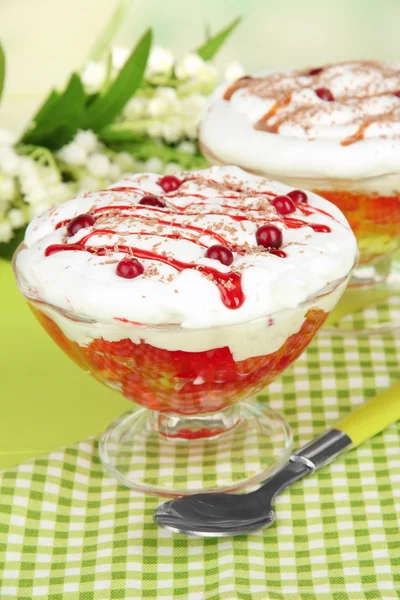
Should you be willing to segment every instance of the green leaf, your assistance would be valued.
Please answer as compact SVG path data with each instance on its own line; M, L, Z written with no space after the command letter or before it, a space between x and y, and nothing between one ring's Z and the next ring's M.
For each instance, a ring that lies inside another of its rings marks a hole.
M80 78L77 74L73 74L70 79L64 92L60 93L54 91L50 93L45 102L34 117L32 125L23 135L20 141L25 144L30 144L43 146L54 150L59 148L69 142L74 136L77 130L80 128L85 105L86 97Z
M152 39L152 33L149 29L142 37L128 59L118 75L107 90L94 101L87 110L83 120L82 128L91 129L97 132L115 119L140 85L142 81L151 47Z
M5 76L5 70L6 66L5 61L5 54L2 46L0 42L0 98L1 98L4 86Z
M33 120L36 124L43 120L46 120L48 112L49 114L53 106L60 98L60 93L54 90L52 90L49 94L42 106L40 108Z
M206 42L195 51L203 60L208 61L212 59L216 54L222 45L229 36L241 21L242 19L241 17L237 17L229 26L224 29L214 36L209 38Z

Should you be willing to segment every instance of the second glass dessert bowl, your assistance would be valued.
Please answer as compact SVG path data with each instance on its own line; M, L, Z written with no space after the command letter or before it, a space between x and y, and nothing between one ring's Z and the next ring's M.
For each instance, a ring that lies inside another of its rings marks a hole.
M327 65L316 68L273 73L240 79L229 86L222 86L215 96L201 126L200 137L203 152L213 165L232 163L255 173L280 180L295 188L311 190L335 204L345 215L357 238L361 256L336 317L346 314L400 293L400 264L394 258L400 247L400 130L398 126L400 115L400 64L359 61ZM338 325L334 330L352 334L384 333L400 326L400 322L364 324L357 329L348 329L348 324Z

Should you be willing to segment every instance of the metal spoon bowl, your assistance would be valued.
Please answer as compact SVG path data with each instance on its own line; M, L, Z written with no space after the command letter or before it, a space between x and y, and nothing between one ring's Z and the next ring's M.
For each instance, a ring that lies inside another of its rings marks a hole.
M291 461L256 491L246 494L225 494L221 493L197 494L172 500L159 506L154 515L154 519L157 524L176 533L183 533L194 536L208 537L233 536L247 534L262 528L270 527L275 522L275 515L272 504L275 496L292 483L310 472L310 468L302 462L295 462Z

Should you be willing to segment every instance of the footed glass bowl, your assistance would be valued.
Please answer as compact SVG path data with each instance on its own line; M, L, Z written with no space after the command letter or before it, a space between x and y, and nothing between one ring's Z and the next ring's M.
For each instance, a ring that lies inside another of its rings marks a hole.
M213 490L237 490L264 479L286 461L291 450L292 437L289 426L281 415L251 398L283 372L304 351L324 322L344 290L350 276L335 282L299 306L241 324L198 329L187 329L175 324L160 326L131 322L122 319L113 323L101 323L40 301L17 271L14 259L14 270L18 284L35 316L53 339L75 363L105 385L120 392L142 408L135 408L112 423L102 436L99 447L101 460L107 471L124 485L144 492L170 496Z

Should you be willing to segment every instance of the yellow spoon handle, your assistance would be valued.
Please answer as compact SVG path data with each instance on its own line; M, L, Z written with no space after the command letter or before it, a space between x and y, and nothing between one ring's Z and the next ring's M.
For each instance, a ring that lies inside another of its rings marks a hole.
M368 439L374 436L396 421L400 420L400 380L393 385L379 394L370 401L365 404L337 423L334 428L343 432L351 439L354 447L356 447Z
M400 419L400 380L369 402L361 406L330 429L298 450L295 454L290 457L290 461L302 463L312 471L328 464L344 452L359 445L366 440L374 436L396 421Z

